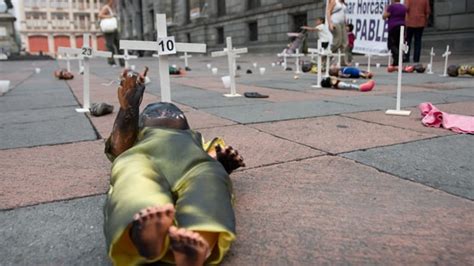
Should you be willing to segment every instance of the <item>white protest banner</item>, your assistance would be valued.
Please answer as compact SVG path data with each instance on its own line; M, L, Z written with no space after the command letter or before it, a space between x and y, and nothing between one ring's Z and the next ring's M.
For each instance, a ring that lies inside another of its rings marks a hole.
M386 6L390 4L390 0L346 0L347 8L346 18L348 23L350 23L354 25L353 33L356 35L355 39L353 52L365 54L384 54L388 53L387 42L388 34L386 21L383 20L382 16Z

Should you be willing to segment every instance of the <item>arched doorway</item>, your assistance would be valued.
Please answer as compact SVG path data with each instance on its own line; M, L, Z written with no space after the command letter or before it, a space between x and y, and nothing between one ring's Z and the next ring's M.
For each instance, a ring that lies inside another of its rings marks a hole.
M77 48L81 48L83 45L83 36L81 35L77 36L76 37L76 46ZM89 46L92 47L92 36L90 39Z
M101 36L97 36L97 49L103 51L107 51L105 40L105 38L102 34Z
M29 52L32 53L41 53L45 54L49 52L49 49L48 40L47 36L30 36L28 37L29 47Z
M70 40L69 36L54 36L54 49L55 53L57 53L58 47L71 47Z

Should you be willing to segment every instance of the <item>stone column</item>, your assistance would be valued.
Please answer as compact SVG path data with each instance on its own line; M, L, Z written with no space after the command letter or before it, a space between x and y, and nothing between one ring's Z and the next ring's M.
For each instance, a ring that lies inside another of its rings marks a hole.
M69 34L70 42L70 47L75 48L76 48L76 40L74 34L70 33L72 34Z
M93 0L89 0L89 4L90 12L89 11L90 17L90 30L92 31L96 31L96 21L95 19L96 7L93 2ZM95 39L95 34L94 37Z
M73 5L72 0L68 0L69 10L68 8L69 22L70 20L69 26L69 30L72 31L74 30L74 17L73 10L75 7Z
M50 32L47 34L48 40L48 46L49 54L53 56L54 56L55 53L54 48L54 37L52 32Z

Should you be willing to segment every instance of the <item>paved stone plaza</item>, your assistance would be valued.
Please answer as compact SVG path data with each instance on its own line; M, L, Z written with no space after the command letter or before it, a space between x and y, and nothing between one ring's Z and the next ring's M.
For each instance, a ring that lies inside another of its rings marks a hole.
M474 116L474 77L448 78L441 77L443 63L440 57L434 67L435 74L404 74L403 79L402 108L413 111L409 117L387 116L384 110L396 108L396 73L386 73L384 68L376 69L375 62L386 63L386 58L374 59L376 88L370 92L345 91L311 88L316 82L316 74L302 74L295 80L295 74L270 65L278 59L273 55L245 54L239 60L238 93L253 91L269 95L267 99L227 98L220 78L228 72L226 59L194 56L190 61L191 71L184 76L172 77L171 97L185 112L192 128L199 130L206 139L221 136L244 156L247 167L236 171L232 176L236 196L237 240L224 261L224 265L361 265L385 264L412 265L474 265L474 135L458 135L445 129L423 127L416 105L430 101L443 111ZM92 117L74 111L82 101L82 76L77 74L77 62L72 62L75 79L68 82L55 80L52 72L60 67L56 61L15 61L0 63L0 79L10 79L14 88L0 99L0 265L108 265L102 228L103 216L102 212L111 166L103 153L105 140L110 133L116 113L101 117ZM105 60L91 60L91 102L106 102L119 107L116 95L120 69L107 66ZM151 82L147 87L142 107L159 99L158 64L156 59L144 58L130 62L138 71L149 65ZM474 56L453 56L450 61L460 63L474 63ZM251 65L255 62L267 70L263 76ZM213 76L206 63L218 68L218 74ZM355 57L363 69L366 58ZM170 60L179 66L184 65L174 57ZM245 74L246 69L252 69L253 74ZM42 68L38 75L34 68Z

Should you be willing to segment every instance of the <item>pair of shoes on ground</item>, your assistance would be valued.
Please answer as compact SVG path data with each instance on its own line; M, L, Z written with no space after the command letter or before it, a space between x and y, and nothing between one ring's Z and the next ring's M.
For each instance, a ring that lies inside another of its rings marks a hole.
M90 108L90 111L91 115L96 116L101 116L112 113L114 109L114 106L103 102L101 103L93 103Z
M244 95L245 97L250 98L266 98L270 97L268 95L264 95L257 92L245 92Z
M360 91L363 92L371 91L375 86L375 82L374 80L371 80L367 81L367 82L360 85Z

